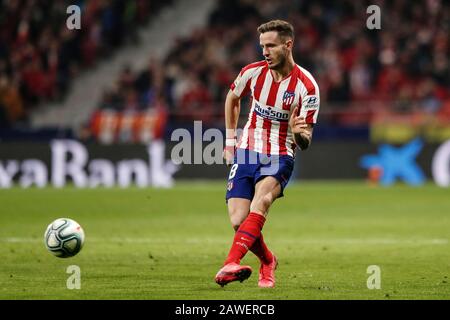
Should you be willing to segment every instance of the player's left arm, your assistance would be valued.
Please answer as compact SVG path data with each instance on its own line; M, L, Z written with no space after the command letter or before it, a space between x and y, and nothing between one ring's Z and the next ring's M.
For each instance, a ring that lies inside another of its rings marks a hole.
M303 98L301 104L301 108L298 106L295 107L291 115L289 122L290 127L293 134L295 143L299 146L301 150L305 150L311 145L313 133L313 129L314 125L317 121L318 113L319 111L320 101L317 84L313 92L308 92Z
M312 123L307 123L305 117L301 115L298 115L298 107L295 107L291 115L289 122L294 138L295 143L299 146L301 150L306 150L310 145L312 141L313 128L314 124Z

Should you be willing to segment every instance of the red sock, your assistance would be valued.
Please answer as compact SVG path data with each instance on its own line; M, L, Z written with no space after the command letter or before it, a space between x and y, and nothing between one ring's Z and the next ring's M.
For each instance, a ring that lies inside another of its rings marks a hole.
M264 216L256 213L250 212L246 219L241 224L234 237L233 243L226 260L224 264L227 264L231 262L239 263L258 238L260 237L262 228L266 219Z
M250 249L260 260L262 262L266 264L268 264L272 262L273 258L273 256L271 252L266 245L263 238L263 234L261 233L259 238L255 241L253 245Z

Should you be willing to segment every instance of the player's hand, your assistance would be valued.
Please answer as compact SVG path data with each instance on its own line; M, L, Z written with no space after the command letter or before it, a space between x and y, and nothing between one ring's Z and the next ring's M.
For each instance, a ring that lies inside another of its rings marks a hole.
M234 145L233 145L228 142L225 144L229 144L231 145L226 145L223 151L223 157L225 161L225 162L228 167L232 165L234 161L235 151L236 153L236 147L234 142Z
M290 127L293 134L301 134L299 135L309 134L309 126L306 122L305 117L301 116L298 115L298 107L295 107L291 115L289 122Z

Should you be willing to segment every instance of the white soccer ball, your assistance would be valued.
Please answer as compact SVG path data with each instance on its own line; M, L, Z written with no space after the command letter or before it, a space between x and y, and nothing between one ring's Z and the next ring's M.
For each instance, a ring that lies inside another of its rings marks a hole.
M83 247L85 236L83 229L76 221L68 218L59 218L50 224L45 231L44 240L46 248L54 255L61 258L71 257L77 254Z

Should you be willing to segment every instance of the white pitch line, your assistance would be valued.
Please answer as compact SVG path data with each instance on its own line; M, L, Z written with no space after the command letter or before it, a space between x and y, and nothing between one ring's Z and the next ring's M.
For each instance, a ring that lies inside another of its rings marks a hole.
M284 244L294 244L299 245L303 244L308 245L389 245L447 245L450 240L442 238L426 239L404 239L382 238L311 238L303 239L299 239L280 239L274 240L274 242ZM187 238L183 240L177 240L165 238L99 238L93 237L91 238L86 238L86 242L101 243L120 243L143 244L211 244L228 243L230 239L204 237L206 238ZM0 242L5 243L34 243L43 242L43 239L20 237L8 237L4 238L0 238Z

